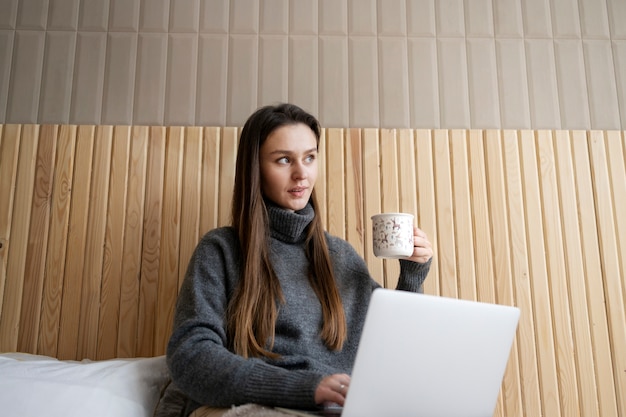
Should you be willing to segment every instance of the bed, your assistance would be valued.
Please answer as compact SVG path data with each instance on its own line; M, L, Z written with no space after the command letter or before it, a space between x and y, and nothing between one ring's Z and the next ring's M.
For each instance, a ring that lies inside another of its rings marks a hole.
M152 417L156 405L169 379L164 357L104 360L100 361L63 361L45 356L19 353L0 354L0 402L4 416L25 416L72 417L76 416L107 417Z

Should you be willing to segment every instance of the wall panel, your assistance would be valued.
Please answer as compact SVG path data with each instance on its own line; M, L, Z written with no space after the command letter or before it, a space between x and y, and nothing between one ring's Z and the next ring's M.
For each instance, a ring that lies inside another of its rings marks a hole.
M46 37L46 55L43 63L42 82L38 118L44 123L52 123L60 121L68 123L69 119L74 65L76 44L76 32L60 31L56 32L48 31Z
M42 123L242 126L250 112L262 105L289 100L316 112L324 126L339 128L370 126L376 128L624 129L626 113L625 67L621 45L626 39L625 30L621 24L626 8L620 0L484 0L435 2L431 0L268 0L261 2L227 0L175 2L171 0L24 0L5 0L0 7L0 109L0 123ZM485 46L496 43L496 58ZM583 41L583 55L572 46Z
M135 33L111 33L107 39L106 64L103 83L104 97L102 105L102 124L131 124L133 119L134 98L136 90L138 90L135 72L138 65L138 39ZM99 84L94 82L94 88ZM159 86L154 86L155 90ZM98 117L97 113L94 117Z

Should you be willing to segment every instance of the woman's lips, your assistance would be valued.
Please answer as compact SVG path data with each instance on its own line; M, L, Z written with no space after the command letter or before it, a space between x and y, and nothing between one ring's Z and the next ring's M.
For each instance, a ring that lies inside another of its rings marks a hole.
M302 197L305 193L307 189L306 187L297 187L289 190L287 191L291 194L297 197Z

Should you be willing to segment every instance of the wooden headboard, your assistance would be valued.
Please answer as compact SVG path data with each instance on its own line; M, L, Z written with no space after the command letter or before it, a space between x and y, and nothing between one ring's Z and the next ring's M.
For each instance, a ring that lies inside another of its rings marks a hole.
M351 242L383 285L393 288L399 265L374 258L370 248L370 215L383 211L412 211L435 245L436 257L425 293L519 306L523 312L495 415L518 416L626 416L626 162L626 144L624 131L397 130L356 129L325 129L318 189L327 229ZM239 128L40 125L0 125L0 351L21 351L70 359L150 356L164 354L178 288L193 249L202 233L228 222Z

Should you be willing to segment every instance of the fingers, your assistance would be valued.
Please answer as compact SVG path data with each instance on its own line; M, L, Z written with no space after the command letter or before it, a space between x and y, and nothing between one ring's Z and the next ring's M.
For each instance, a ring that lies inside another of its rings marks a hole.
M425 263L433 256L433 252L432 245L429 240L425 232L418 228L414 226L414 251L412 255L409 259L420 263Z
M318 404L322 404L328 402L335 403L343 406L349 388L350 380L350 376L346 374L334 374L326 377L319 384L315 392L315 402Z

